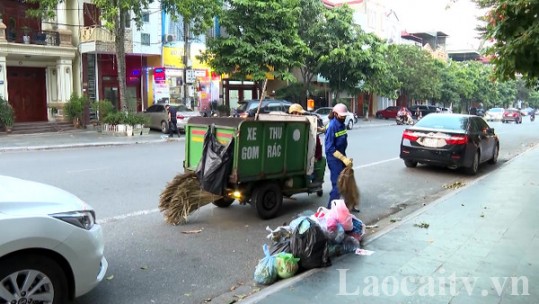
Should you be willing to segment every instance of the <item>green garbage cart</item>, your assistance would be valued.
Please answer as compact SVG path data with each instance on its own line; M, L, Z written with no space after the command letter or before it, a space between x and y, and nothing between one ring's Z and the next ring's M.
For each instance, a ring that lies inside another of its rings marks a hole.
M313 132L312 121L308 118L300 116L270 115L261 115L258 120L237 118L205 117L196 117L190 118L186 126L186 136L184 170L195 172L203 155L204 141L206 132L212 131L218 142L226 145L233 139L233 143L229 174L222 182L225 190L221 193L222 198L212 203L219 207L229 207L236 199L242 204L249 203L256 207L258 215L264 219L274 218L282 207L283 197L289 197L298 193L315 193L319 196L323 195L322 188L326 162L324 157L315 160L314 151L316 143L316 123Z

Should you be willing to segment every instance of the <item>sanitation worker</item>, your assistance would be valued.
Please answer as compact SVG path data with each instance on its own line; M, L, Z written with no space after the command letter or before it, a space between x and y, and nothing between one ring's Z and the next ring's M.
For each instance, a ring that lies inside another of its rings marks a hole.
M333 119L330 120L326 130L325 139L325 151L327 162L330 172L330 178L332 185L332 187L327 208L331 209L331 202L341 198L337 184L338 178L341 172L345 167L353 165L352 160L346 156L347 140L347 132L345 124L345 120L348 113L347 107L342 103L338 103L332 108L333 115Z

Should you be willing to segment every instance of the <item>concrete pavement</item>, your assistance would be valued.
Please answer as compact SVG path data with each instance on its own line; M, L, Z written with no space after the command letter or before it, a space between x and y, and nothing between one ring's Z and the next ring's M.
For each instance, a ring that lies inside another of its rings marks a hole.
M481 177L472 184L456 190L381 231L367 237L362 247L375 253L369 256L351 254L334 259L332 266L307 272L287 280L280 281L245 299L242 303L444 303L539 303L539 221L539 184L535 176L539 162L539 148L532 148L486 176Z

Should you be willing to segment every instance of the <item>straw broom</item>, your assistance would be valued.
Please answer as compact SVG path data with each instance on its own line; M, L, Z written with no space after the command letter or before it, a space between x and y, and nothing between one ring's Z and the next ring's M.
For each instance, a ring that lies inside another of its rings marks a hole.
M167 183L167 185L160 195L159 209L163 214L166 222L173 225L185 224L189 215L201 207L217 200L222 197L205 191L201 189L201 186L195 173L189 172L190 173L179 174L175 176L171 182Z
M346 205L350 211L354 208L357 203L359 210L360 198L360 192L355 180L354 171L352 167L345 167L339 175L337 183L338 188L340 193L344 200Z

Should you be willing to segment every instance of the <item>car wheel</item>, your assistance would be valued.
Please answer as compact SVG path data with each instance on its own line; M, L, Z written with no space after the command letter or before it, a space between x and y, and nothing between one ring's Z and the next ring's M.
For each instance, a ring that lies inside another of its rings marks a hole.
M473 159L472 164L471 166L466 168L466 172L470 175L476 175L478 171L479 163L479 154L480 153L476 152Z
M0 302L4 303L67 303L68 297L68 285L66 276L61 267L53 260L47 257L40 255L19 255L16 257L11 257L4 260L0 261Z
M417 162L415 161L405 160L404 163L406 167L411 168L415 168L417 166Z
M498 157L499 153L499 146L497 143L494 148L493 154L491 159L488 161L490 165L491 164L496 164L497 162Z
M283 196L280 187L275 183L269 183L267 184L259 185L253 193L252 198L253 205L256 207L259 217L263 219L270 219L276 216L281 208L283 200Z
M222 198L218 200L213 202L214 205L221 208L226 208L230 206L234 201L234 199L228 198Z
M378 114L375 116L379 119L382 119L383 118L382 114Z
M168 123L166 121L162 121L161 124L161 129L162 133L167 134L168 134Z
M347 127L348 130L351 130L352 129L354 124L352 120L349 120Z

